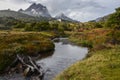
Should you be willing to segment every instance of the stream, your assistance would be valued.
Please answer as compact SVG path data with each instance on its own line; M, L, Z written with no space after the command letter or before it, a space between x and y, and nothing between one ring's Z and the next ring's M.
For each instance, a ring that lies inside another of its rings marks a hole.
M38 64L42 64L41 63L45 66L43 67L48 70L45 75L44 78L44 80L53 80L54 77L63 71L71 65L76 62L83 59L84 58L85 58L88 52L88 48L81 47L74 45L70 44L67 38L61 38L60 37L59 42L54 42L55 46L55 50L54 52L49 54L49 56L46 56L46 55L41 58L43 59L39 59L36 61ZM11 76L6 76L0 77L0 80L24 80L24 77L23 79L22 74L15 74Z

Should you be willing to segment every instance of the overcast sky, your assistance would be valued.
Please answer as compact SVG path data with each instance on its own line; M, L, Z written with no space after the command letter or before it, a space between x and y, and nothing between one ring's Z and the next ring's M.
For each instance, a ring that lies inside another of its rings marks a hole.
M120 0L0 0L0 10L6 9L10 8L12 10L16 10L21 9L19 8L25 9L34 2L40 3L47 7L51 15L54 16L58 14L63 13L71 18L73 18L73 19L81 21L81 22L86 21L92 20L98 18L98 17L106 15L115 11L113 10L118 7L120 7Z

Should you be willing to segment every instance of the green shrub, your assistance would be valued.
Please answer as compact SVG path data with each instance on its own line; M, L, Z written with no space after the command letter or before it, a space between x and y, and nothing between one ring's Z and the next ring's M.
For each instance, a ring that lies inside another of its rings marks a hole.
M7 49L5 50L3 50L0 54L0 73L2 73L6 68L6 67L10 66L10 65L14 59L16 57L12 54L14 53L13 50Z
M92 42L85 40L84 40L80 42L81 45L85 47L93 48L93 46Z

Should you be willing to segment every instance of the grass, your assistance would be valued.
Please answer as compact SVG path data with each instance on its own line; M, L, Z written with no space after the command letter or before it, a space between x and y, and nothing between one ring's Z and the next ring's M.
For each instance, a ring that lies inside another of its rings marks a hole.
M16 32L12 31L14 32L10 31L12 32L6 31L8 32L2 31L0 33L0 43L1 41L0 46L1 44L0 49L0 72L4 72L2 71L5 70L6 67L11 64L11 63L14 59L16 54L23 54L32 56L37 54L41 52L47 51L54 50L54 46L53 42L48 38L54 37L54 35L53 37L51 33L51 35L44 32L45 33L41 32Z
M86 30L82 32L76 32L72 33L72 36L70 36L70 41L77 44L78 45L91 48L95 49L97 47L104 46L104 43L105 45L107 40L108 34L109 34L111 30L101 28L97 28L97 29Z
M58 76L57 76L55 80L119 80L120 78L120 62L119 64L120 60L120 46L117 46L112 49L106 49L94 52L91 52L91 54L94 54L92 56L88 58L83 60L83 61L78 62L74 64Z
M84 30L81 32L72 32L70 37L70 41L78 45L82 46L86 46L90 48L90 51L84 60L80 61L79 61L71 66L66 70L64 71L55 78L54 80L119 80L120 78L120 49L120 45L113 45L109 43L109 40L113 38L112 37L108 35L112 32L111 31L110 29L98 28L94 28L96 29Z

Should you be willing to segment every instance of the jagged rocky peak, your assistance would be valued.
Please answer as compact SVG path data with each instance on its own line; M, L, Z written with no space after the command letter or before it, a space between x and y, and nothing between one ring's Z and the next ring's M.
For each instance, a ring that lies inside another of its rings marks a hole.
M44 10L46 9L46 7L39 3L37 4L38 3L33 3L30 7L25 10L25 11L29 11L33 10L33 9L37 11Z
M43 5L39 3L37 4L38 3L33 3L33 4L29 6L26 10L22 11L20 11L20 12L33 16L35 16L40 17L38 16L47 17L51 17L51 15L50 15L48 10L45 5L44 7Z
M25 11L23 9L19 9L18 12L20 12Z
M62 18L67 17L67 15L66 17L64 13L61 13L57 15L56 18Z
M61 13L56 16L54 17L59 20L64 20L73 22L77 22L77 21L72 19L68 17L63 13Z

